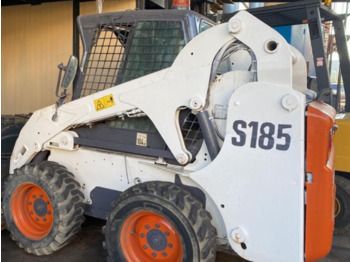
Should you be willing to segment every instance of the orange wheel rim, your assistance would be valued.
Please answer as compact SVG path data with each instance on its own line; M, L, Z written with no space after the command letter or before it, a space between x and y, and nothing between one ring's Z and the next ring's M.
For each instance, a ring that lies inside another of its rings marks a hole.
M29 238L34 240L38 240L44 238L50 231L52 227L54 214L50 199L43 189L39 186L31 183L25 183L16 188L12 196L11 203L11 209L13 218L15 223L17 227L23 235Z
M183 252L180 238L178 232L171 223L167 219L160 215L152 212L142 211L133 214L128 217L122 227L121 232L121 247L124 255L129 262L163 261L174 262L178 262L182 261Z

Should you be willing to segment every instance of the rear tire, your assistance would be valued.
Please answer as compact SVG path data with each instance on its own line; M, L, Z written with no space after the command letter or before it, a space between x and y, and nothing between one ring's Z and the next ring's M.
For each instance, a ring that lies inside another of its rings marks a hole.
M337 235L341 235L350 234L350 180L336 174L335 179L335 180L337 188L336 194L335 213L335 227L334 234Z
M80 190L80 185L74 180L74 176L64 167L53 162L46 161L36 164L29 164L15 170L14 174L10 176L6 184L3 199L4 214L7 228L11 234L11 238L16 241L19 247L24 248L25 251L37 255L48 255L61 248L70 242L79 231L81 225L84 220L83 194Z
M105 231L106 237L105 245L107 249L109 261L147 262L156 261L169 261L173 262L184 261L194 262L203 261L215 261L216 249L216 230L210 222L211 216L191 194L174 184L163 182L146 182L148 183L139 184L127 190L112 204L112 208L107 220Z

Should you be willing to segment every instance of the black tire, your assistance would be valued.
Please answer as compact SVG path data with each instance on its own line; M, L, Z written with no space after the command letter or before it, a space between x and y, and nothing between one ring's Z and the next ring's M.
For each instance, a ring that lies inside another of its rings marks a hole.
M124 192L112 205L111 211L107 218L107 223L104 229L106 237L105 247L107 249L109 261L127 261L131 262L140 261L144 262L153 261L152 256L157 257L157 261L186 261L190 262L207 261L215 261L216 251L216 229L212 226L210 214L203 208L202 204L198 201L188 192L174 184L165 182L149 182L141 184L135 185ZM131 254L125 251L128 243L129 238L133 244ZM161 223L155 223L159 217ZM143 224L147 221L152 221L148 224ZM154 219L148 220L150 215ZM170 225L169 231L166 225ZM135 217L137 222L133 223ZM127 234L124 232L132 232Z
M44 161L36 164L29 164L15 170L14 174L10 175L5 187L3 202L5 220L7 229L10 231L12 239L16 241L19 247L24 248L25 251L37 255L48 255L58 250L70 242L79 231L84 220L84 207L82 202L84 197L80 189L79 183L74 180L74 176L64 167L56 163L47 161Z
M335 179L335 180L337 188L336 194L335 213L335 227L334 234L337 235L341 235L350 234L350 180L336 174Z

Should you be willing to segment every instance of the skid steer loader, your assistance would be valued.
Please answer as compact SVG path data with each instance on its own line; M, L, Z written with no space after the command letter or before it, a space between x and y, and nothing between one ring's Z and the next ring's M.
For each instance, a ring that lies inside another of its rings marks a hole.
M56 104L34 112L20 133L11 157L10 176L5 189L3 203L5 220L14 240L27 252L37 255L50 254L66 245L76 235L84 218L83 214L106 219L105 242L109 261L215 261L216 245L229 245L239 256L252 261L313 261L326 255L330 251L334 222L334 177L332 141L335 129L334 123L335 111L329 106L315 99L315 94L306 88L306 64L300 53L288 44L277 32L248 13L243 11L231 18L229 22L214 26L210 21L192 11L133 11L84 16L77 18L84 50L78 70L72 101L64 103L67 90L75 75L78 60L72 56L66 67L59 66L65 73L62 82L62 92L57 85L58 100Z

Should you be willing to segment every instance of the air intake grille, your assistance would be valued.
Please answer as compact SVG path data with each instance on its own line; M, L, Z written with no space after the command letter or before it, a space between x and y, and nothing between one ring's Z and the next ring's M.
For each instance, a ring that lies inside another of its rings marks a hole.
M190 111L186 110L182 110L180 114L180 125L182 134L185 144L186 148L195 156L198 152L199 151L203 141L203 135L196 115L192 114Z

